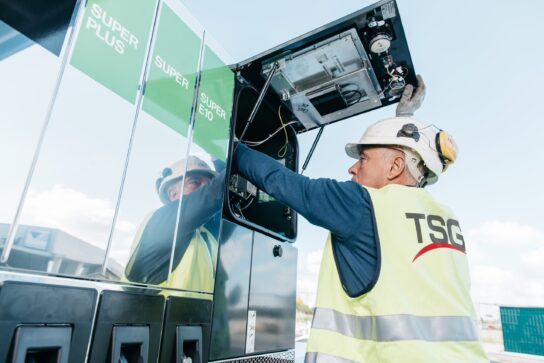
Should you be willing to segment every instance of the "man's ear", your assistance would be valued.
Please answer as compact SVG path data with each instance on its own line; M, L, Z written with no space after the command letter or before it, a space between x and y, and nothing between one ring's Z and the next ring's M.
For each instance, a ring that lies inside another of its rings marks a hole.
M399 155L394 155L391 159L388 172L387 175L388 180L393 180L397 178L402 174L405 169L405 161L403 157Z

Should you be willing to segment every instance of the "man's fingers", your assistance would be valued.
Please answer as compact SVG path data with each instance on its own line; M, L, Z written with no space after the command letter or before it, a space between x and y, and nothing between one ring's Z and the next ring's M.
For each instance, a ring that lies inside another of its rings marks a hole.
M422 77L419 75L416 76L418 82L415 94L413 95L413 99L422 102L425 96L426 88L425 84Z
M409 84L407 85L406 85L404 89L400 100L400 104L405 104L411 100L413 92L413 86Z
M418 87L420 86L424 88L425 88L425 84L423 79L421 75L417 74L416 76Z

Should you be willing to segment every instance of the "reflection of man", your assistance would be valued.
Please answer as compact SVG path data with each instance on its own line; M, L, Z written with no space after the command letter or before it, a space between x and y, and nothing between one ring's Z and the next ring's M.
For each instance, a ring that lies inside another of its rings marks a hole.
M194 291L212 292L218 245L217 240L220 218L219 212L221 204L224 174L217 175L205 162L195 156L176 162L170 167L165 168L155 183L159 197L164 205L152 213L142 224L135 237L132 254L125 271L127 280L149 284L157 284L161 286ZM167 282L174 239L175 243L171 277ZM180 197L183 205L178 209Z
M294 209L314 224L330 230L323 255L319 278L319 284L311 331L307 346L306 363L333 362L488 362L478 338L474 309L469 292L470 281L464 243L457 220L450 210L437 202L423 187L437 181L441 173L455 160L457 152L455 145L445 132L408 117L410 113L400 113L407 103L419 104L423 96L422 91L416 91L411 102L412 89L407 87L397 111L397 116L369 126L359 142L346 145L346 153L357 160L348 170L353 180L344 182L324 178L313 180L290 171L276 161L240 144L234 156L234 164L241 174L261 189Z
M176 162L170 167L163 169L162 176L157 179L156 184L157 191L162 202L166 204L171 201L179 200L181 194L186 195L192 193L201 186L206 184L217 174L204 162L195 156L190 156L189 158ZM187 173L183 174L187 166Z

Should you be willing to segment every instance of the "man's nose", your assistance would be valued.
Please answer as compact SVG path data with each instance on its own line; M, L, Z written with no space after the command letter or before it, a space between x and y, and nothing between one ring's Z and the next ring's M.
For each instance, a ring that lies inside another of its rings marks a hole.
M171 189L169 195L170 193L170 200L174 200L179 199L179 193L177 189L173 188Z
M348 173L351 175L356 175L358 168L359 161L358 163L358 161L352 165L348 170Z

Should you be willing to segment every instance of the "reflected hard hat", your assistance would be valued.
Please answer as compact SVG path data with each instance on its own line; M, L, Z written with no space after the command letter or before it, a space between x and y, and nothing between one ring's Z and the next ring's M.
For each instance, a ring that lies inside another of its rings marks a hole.
M416 153L422 160L425 171L424 176L423 185L435 183L438 179L440 174L445 171L449 164L453 163L457 156L457 147L453 138L444 131L438 129L432 125L428 125L412 118L404 117L395 117L379 121L369 126L361 138L358 143L350 143L346 144L345 149L348 156L359 159L362 146L399 146L402 148L407 148Z
M171 201L168 196L168 190L171 185L180 180L186 175L201 175L212 178L217 174L214 170L212 170L206 162L195 156L190 156L186 159L182 159L163 169L160 177L156 181L156 187L160 200L165 204Z

